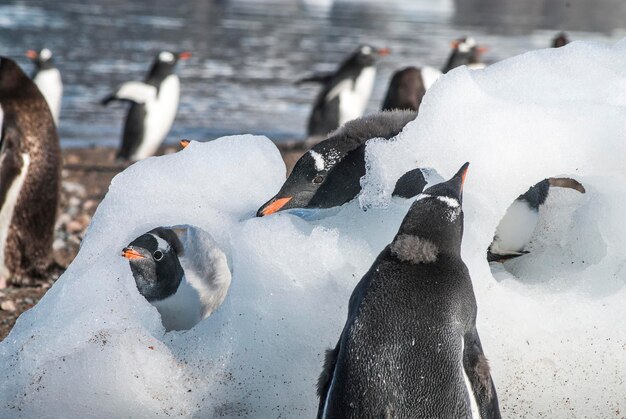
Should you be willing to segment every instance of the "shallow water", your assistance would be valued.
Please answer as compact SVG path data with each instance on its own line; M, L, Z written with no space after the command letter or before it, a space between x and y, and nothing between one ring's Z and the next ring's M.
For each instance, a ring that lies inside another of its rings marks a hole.
M173 2L169 0L123 0L63 1L30 0L1 2L0 7L0 53L15 58L30 72L33 67L23 55L25 49L47 47L53 50L65 84L64 100L59 129L63 147L118 144L126 106L101 107L97 102L121 82L143 78L155 54L162 49L193 51L194 57L178 66L182 87L181 101L178 116L167 142L185 138L206 140L229 134L249 133L264 134L277 141L303 139L311 104L317 92L316 86L294 86L293 81L308 72L330 70L357 45L364 42L390 47L393 54L380 60L375 89L367 111L379 109L391 72L409 64L441 67L448 53L450 41L460 36L471 35L490 48L484 60L493 62L533 49L547 47L556 30L567 30L572 39L619 40L626 34L626 3L619 0L565 2L561 0L440 0L385 1L357 0L270 0L266 1L214 0L196 0Z

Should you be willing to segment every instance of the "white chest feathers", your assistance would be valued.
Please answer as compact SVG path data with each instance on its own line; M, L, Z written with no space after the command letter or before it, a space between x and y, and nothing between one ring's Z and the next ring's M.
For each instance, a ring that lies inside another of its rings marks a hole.
M163 324L167 330L185 330L189 329L202 320L210 316L224 301L231 283L231 275L225 254L209 234L197 228L188 227L184 241L184 256L179 259L185 273L183 280L175 294L163 300L153 303L161 314Z
M442 74L439 70L432 67L424 66L426 67L422 67L420 71L424 87L427 91L438 79Z
M507 210L506 214L500 222L496 229L494 240L490 248L491 252L499 255L516 254L524 250L530 239L537 224L538 218L538 212L530 207L525 200L516 200Z
M131 158L137 160L152 156L165 139L171 128L175 119L178 108L180 92L180 84L178 76L174 75L170 75L162 81L158 94L153 98L145 102L146 114L144 121L144 136L139 147L135 153Z
M0 276L8 277L10 273L5 264L5 254L6 242L14 212L15 207L19 197L21 189L27 174L30 162L30 156L26 153L22 154L23 165L20 173L13 181L10 185L0 212ZM0 168L6 155L2 154L0 157Z
M61 77L59 70L54 68L39 71L33 80L43 95L49 107L55 123L58 127L59 114L60 114L63 90L63 87Z
M344 123L362 116L365 111L368 102L373 89L376 73L376 69L373 65L363 69L356 79L346 79L339 83L330 91L326 97L326 101L330 101L339 96L339 125L343 125Z

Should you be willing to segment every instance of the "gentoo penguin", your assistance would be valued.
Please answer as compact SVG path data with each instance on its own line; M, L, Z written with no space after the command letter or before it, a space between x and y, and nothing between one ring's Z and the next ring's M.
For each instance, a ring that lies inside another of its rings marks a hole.
M503 261L528 253L524 249L530 240L539 218L539 207L544 204L548 196L550 187L563 187L577 190L581 193L585 193L584 186L572 178L550 178L545 179L533 186L525 193L519 196L511 205L497 227L493 241L488 250L488 262Z
M207 233L192 227L187 228L185 247L173 229L159 227L133 240L122 252L122 256L128 259L138 290L147 300L155 306L161 315L163 324L166 330L186 330L206 318L221 305L226 296L231 280L231 275L225 255Z
M11 280L15 284L25 284L32 280L47 277L53 264L51 251L54 234L54 227L60 192L62 156L55 125L45 99L38 88L13 60L0 56L0 123L1 127L0 150L0 275Z
M381 252L371 267L354 289L349 301L347 320L336 347L327 352L323 371L318 382L319 405L318 418L500 418L496 392L476 328L477 308L470 275L460 255L463 229L462 191L468 165L467 163L449 180L426 189L411 206L392 242Z
M61 107L63 88L60 71L54 65L52 57L52 52L48 49L44 48L39 53L33 50L28 50L25 55L32 60L36 67L35 71L31 77L45 98L52 114L55 123L58 127L59 116Z
M392 112L383 112L350 121L334 132L325 140L317 144L297 161L291 173L277 194L260 208L257 213L259 217L271 214L281 210L296 208L329 208L339 206L354 199L361 190L360 179L365 173L365 149L367 141L373 138L391 139L400 133L406 124L414 119L417 114L407 111L396 111Z
M178 108L180 89L179 77L173 72L177 61L187 59L192 56L188 51L177 54L167 51L163 51L158 54L144 82L133 81L122 84L114 93L103 99L102 103L105 105L114 100L128 101L132 103L127 115L121 145L117 155L118 159L135 161L148 157L154 154L167 135L174 121Z
M346 59L342 62L337 70L333 73L322 75L317 75L300 80L300 82L314 81L322 83L323 87L315 102L308 124L308 137L324 137L348 121L361 117L364 112L373 89L376 71L375 64L377 56L389 55L389 48L377 49L369 45L361 45Z
M478 46L473 38L462 38L452 43L452 51L446 63L441 72L438 70L428 66L420 68L414 67L408 67L394 73L392 77L382 106L382 110L405 109L417 111L419 107L427 89L431 87L440 76L461 65L465 65L472 69L477 69L485 67L481 62L481 55L486 51L486 47Z
M554 48L558 48L567 45L570 41L566 33L564 32L560 32L553 38L552 47Z

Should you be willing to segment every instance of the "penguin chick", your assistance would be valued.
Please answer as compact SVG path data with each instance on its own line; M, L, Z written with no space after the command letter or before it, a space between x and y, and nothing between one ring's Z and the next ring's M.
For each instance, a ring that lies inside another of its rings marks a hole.
M58 127L59 116L61 108L63 89L63 85L60 72L54 65L52 52L48 48L44 48L40 51L28 50L25 55L34 63L36 68L31 78L37 86L45 98L53 117L55 123Z
M467 162L451 179L426 189L411 206L391 244L384 249L358 284L350 297L347 320L335 349L327 352L324 369L318 382L319 405L318 418L496 418L500 417L497 395L476 328L477 308L470 275L460 255L463 230L462 189L468 166Z
M257 213L259 217L272 214L278 211L295 208L329 208L339 206L354 199L361 190L360 179L365 173L365 148L367 141L373 138L391 139L400 133L406 124L415 119L416 113L405 111L396 111L392 112L383 112L351 121L331 134L327 139L317 144L297 161L291 173L277 194L260 208Z
M503 261L529 253L524 249L530 240L538 221L539 215L539 207L544 204L548 196L550 187L560 187L573 189L585 194L585 188L576 180L569 178L550 178L545 179L533 186L525 193L519 196L507 210L506 214L497 226L493 241L488 249L487 258L489 262Z
M221 305L226 296L231 280L231 276L224 253L220 250L207 233L189 226L185 248L178 236L172 229L159 227L133 240L122 252L122 256L128 259L138 290L159 311L165 330L186 330L206 318Z
M320 82L323 87L315 102L308 124L308 137L325 136L345 123L362 116L369 100L374 84L376 71L375 67L376 57L389 55L389 48L377 49L370 45L361 45L343 61L335 72L323 75L317 75L302 79L298 82Z
M144 82L133 81L122 84L115 92L102 100L102 104L106 105L112 101L126 101L131 103L125 122L121 145L117 155L117 159L136 161L153 155L169 133L177 112L180 93L180 82L178 76L173 72L178 60L185 60L192 56L190 52L184 52L176 54L168 51L162 51L157 56Z
M482 46L478 46L473 38L462 38L452 42L452 50L448 59L441 72L434 68L426 66L419 68L411 66L395 72L392 77L382 106L382 110L403 109L417 111L426 92L440 76L457 67L465 65L472 69L484 68L484 64L481 61L482 54L488 49Z
M27 284L36 279L48 279L55 264L52 257L52 245L54 237L54 228L60 193L62 157L56 128L48 106L40 91L15 62L5 57L0 57L0 275L9 279L15 285Z

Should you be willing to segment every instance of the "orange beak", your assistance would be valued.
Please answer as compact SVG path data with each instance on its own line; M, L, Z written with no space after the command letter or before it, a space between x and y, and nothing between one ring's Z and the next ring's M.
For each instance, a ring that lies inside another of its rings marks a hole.
M184 51L179 54L178 57L181 60L186 60L192 57L192 53L188 51Z
M190 141L186 139L182 139L181 141L180 139L180 145L184 150L190 143Z
M390 48L384 47L386 48L381 48L377 50L377 54L380 56L386 56L391 54L391 52Z
M482 54L486 53L489 49L489 48L484 46L481 46L477 47L477 49L478 53Z
M293 197L289 196L290 197L280 198L276 199L267 206L260 213L264 216L272 214L278 211L286 205Z
M133 259L142 259L145 257L135 250L127 247L128 248L124 248L122 252L122 256L130 260Z
M459 44L460 44L459 41L456 40L451 42L451 48L454 49L458 48Z
M36 59L38 57L38 53L34 50L27 50L25 53L26 57L30 58L31 59Z
M467 175L469 167L469 162L464 165L465 167L463 172L462 175L461 192L463 189L464 185Z

